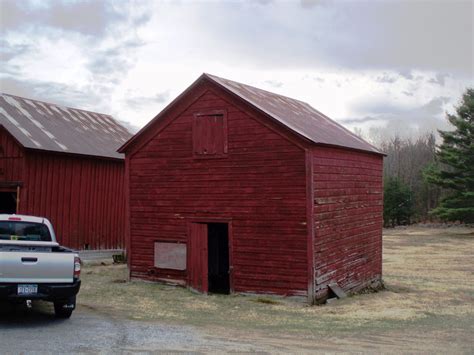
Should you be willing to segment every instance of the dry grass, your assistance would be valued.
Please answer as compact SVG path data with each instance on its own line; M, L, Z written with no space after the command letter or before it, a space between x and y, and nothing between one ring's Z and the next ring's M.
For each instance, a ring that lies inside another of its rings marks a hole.
M87 266L83 275L83 286L79 298L80 304L129 318L199 326L204 329L224 328L228 332L252 331L263 334L297 334L300 339L313 336L343 334L360 342L361 334L371 344L375 342L387 342L386 335L403 339L413 336L413 344L422 344L427 335L435 337L429 341L435 348L437 342L463 339L457 349L468 349L472 342L470 334L474 332L474 230L465 228L434 229L420 228L387 230L384 237L384 279L386 291L355 296L324 306L310 307L303 303L281 298L233 295L229 296L195 294L183 288L143 282L122 282L127 278L125 265ZM340 345L340 338L332 341Z

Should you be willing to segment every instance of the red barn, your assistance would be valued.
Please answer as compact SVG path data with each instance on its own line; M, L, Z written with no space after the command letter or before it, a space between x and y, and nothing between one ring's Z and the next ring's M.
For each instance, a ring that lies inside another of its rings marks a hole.
M242 293L262 293L305 296L310 303L323 301L328 296L328 284L335 283L349 293L381 281L382 263L382 175L383 155L369 144L316 110L306 103L211 75L204 74L119 150L125 153L129 222L129 262L131 277L186 285L201 292Z
M54 226L60 243L71 248L82 249L110 249L123 248L125 235L124 156L115 151L130 137L129 132L115 121L111 116L82 110L74 109L10 95L2 94L0 98L0 213L13 213L43 216L51 220Z

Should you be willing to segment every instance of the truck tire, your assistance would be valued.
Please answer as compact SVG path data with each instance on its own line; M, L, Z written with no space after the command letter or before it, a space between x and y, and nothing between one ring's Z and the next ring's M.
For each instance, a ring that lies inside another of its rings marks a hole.
M76 296L74 296L65 301L58 301L54 302L55 317L60 318L66 319L71 317L72 313L75 308L76 304Z

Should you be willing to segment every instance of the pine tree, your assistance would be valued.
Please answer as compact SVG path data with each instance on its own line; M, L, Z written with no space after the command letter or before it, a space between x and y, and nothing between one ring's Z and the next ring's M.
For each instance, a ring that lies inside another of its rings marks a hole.
M474 223L474 88L470 88L463 95L460 106L456 110L456 114L447 116L448 121L456 128L452 131L439 131L443 141L437 152L437 163L425 170L425 178L429 182L449 190L450 194L442 200L439 206L432 211L433 214L439 217L443 220L452 221L459 221L467 223Z

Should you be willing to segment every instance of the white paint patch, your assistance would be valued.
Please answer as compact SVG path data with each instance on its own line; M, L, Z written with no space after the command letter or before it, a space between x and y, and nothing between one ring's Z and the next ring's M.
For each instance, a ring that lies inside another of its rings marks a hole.
M15 120L12 116L8 115L10 114L2 108L0 106L0 113L6 117L9 121L15 125L15 126L20 127L20 126L19 122Z
M17 128L25 135L32 140L32 136L29 131L28 132L25 128L18 126Z
M81 113L86 116L92 121L90 122L94 122L95 124L95 120L96 121L94 117L91 116L88 112L82 111Z
M52 133L45 129L41 130L44 132L42 133L45 133L50 139L55 140L56 138Z
M38 128L43 129L44 129L44 126L38 121L33 118L30 119Z
M55 140L54 142L64 151L67 151L68 149L68 147L59 142Z
M41 144L32 138L31 134L25 129L24 128L20 126L19 122L16 120L10 115L9 115L7 111L0 107L0 114L2 114L4 116L13 124L27 137L39 148L41 147Z
M29 139L39 148L43 147L42 146L41 144L32 138Z
M37 107L33 101L27 99L23 99L24 103L25 102L33 108L36 109L34 110L40 113L40 114L45 115L45 113L41 108Z
M73 120L77 122L81 122L81 119L77 117L75 112L72 110L70 110L66 108L63 109L66 111L67 111L67 113L71 116Z
M37 102L37 104L41 106L47 113L48 111L48 114L53 115L52 111L49 109L47 105L41 102Z
M12 97L6 95L2 95L2 96L10 105L14 107L22 113L22 114L30 119L32 119L33 118L29 112L23 108L19 102L15 99Z
M69 122L71 122L69 118L63 113L65 112L60 111L60 109L58 107L54 106L50 106L51 109L60 115L61 115L61 117L65 120Z

